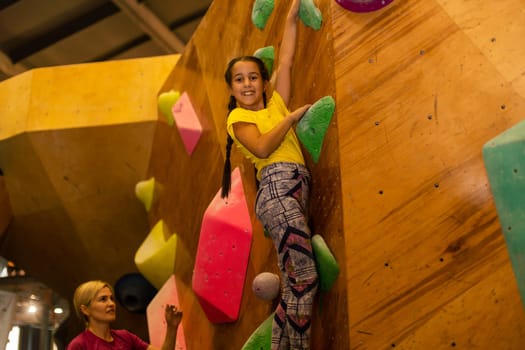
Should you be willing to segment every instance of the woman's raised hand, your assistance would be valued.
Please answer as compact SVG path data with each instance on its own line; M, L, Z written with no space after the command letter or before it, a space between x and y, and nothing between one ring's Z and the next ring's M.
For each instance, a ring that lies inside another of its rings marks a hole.
M178 308L174 305L167 304L165 307L165 317L166 323L168 327L170 326L176 328L178 327L181 321L183 313L177 309Z

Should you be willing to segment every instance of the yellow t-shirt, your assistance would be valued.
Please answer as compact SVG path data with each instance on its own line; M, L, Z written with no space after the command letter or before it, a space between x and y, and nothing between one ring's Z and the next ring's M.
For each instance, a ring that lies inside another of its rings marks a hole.
M245 122L255 124L258 128L261 134L267 133L287 115L290 113L285 104L281 96L275 91L274 91L270 100L268 101L267 108L257 111L252 111L238 107L231 111L227 120L227 131L243 154L254 163L257 170L257 178L260 179L261 170L267 165L278 162L291 162L305 165L305 162L300 145L293 129L289 130L280 146L267 158L259 158L254 155L239 142L234 135L233 124L237 122Z

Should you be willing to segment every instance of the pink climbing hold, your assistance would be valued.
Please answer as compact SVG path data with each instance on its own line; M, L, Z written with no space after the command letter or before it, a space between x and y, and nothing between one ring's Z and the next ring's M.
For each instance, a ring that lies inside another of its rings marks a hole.
M232 173L232 182L231 191L227 199L222 199L220 189L209 205L203 217L192 283L192 288L198 299L202 308L211 323L224 323L233 322L237 320L241 303L252 239L252 229L250 215L246 201L240 172L237 167Z
M348 10L354 12L370 12L378 10L390 4L394 0L335 0L339 5Z
M165 310L165 304L175 305L180 310L180 306L177 289L175 275L171 275L163 285L149 304L146 310L150 343L154 346L160 349L164 341L166 333ZM186 345L184 335L184 330L181 322L178 329L176 339L176 346L174 350L186 350Z
M191 155L202 133L202 127L188 95L185 91L173 106L171 110L185 147L188 154Z

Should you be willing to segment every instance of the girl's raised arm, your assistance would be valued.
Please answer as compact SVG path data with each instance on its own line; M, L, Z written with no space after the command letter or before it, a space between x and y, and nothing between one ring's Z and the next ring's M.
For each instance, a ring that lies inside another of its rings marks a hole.
M285 104L288 105L290 97L291 77L291 71L295 54L297 31L297 22L299 14L300 0L293 0L293 1L287 16L282 40L279 51L278 63L274 78L275 80L275 89L281 96Z

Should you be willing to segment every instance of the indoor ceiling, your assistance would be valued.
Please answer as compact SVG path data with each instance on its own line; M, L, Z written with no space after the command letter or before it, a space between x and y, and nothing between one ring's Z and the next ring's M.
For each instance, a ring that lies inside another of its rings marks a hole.
M155 56L182 52L209 6L212 0L71 0L0 0L0 81L34 68L120 59Z

